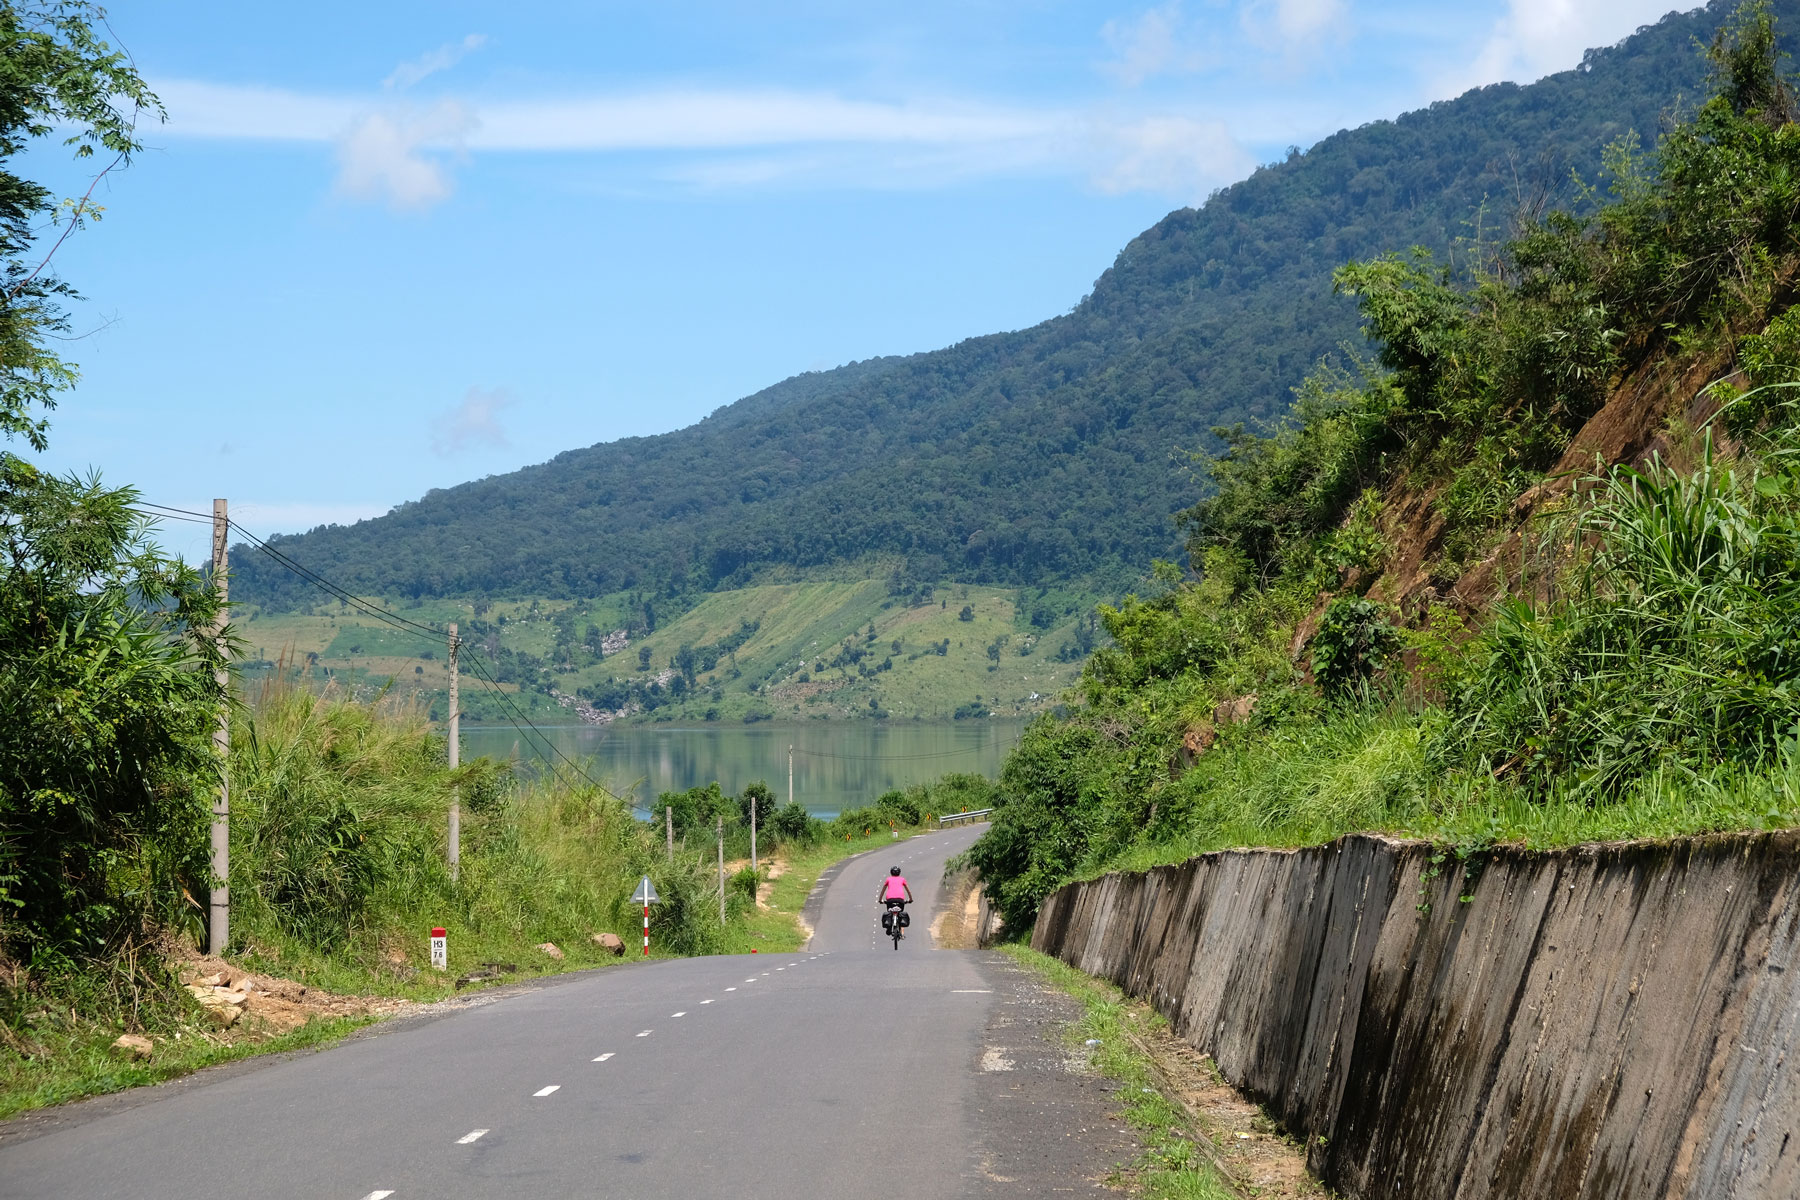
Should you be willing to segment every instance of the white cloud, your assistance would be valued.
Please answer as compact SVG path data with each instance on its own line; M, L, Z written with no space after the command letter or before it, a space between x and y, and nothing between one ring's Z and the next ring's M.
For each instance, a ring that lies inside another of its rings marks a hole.
M1469 63L1440 77L1434 93L1442 99L1456 95L1468 89L1503 80L1525 83L1577 65L1585 49L1614 44L1643 25L1655 22L1670 9L1670 0L1508 0L1506 13L1495 24L1486 42Z
M1101 29L1101 36L1116 56L1100 68L1127 86L1135 87L1159 75L1190 73L1204 69L1215 61L1215 56L1192 44L1193 35L1184 19L1180 0L1171 0L1167 4L1151 8L1135 19L1109 19Z
M177 79L157 82L155 89L169 111L169 122L159 131L172 136L214 139L323 142L332 140L369 106L367 99L299 93L282 89L213 84L201 81Z
M515 150L591 150L728 148L807 143L945 144L1000 141L1043 134L1049 123L1043 114L985 106L941 103L895 103L851 100L828 94L770 90L738 91L684 90L620 96L491 103L481 106L481 127L468 139L471 148Z
M831 94L780 90L667 90L608 96L458 102L453 110L470 122L460 141L475 149L521 151L712 148L827 142L962 143L1000 140L1042 133L1055 119L1053 114L987 105L944 102L901 103L853 100ZM166 130L181 137L328 141L372 106L369 100L176 80L157 84L172 114Z
M475 124L473 116L457 102L445 100L422 112L397 108L363 114L338 140L338 191L358 199L383 201L398 210L422 210L445 200L452 190L443 151L457 149Z
M1341 24L1347 15L1347 0L1246 0L1241 10L1240 19L1243 29L1253 40L1267 48L1291 51L1304 48Z
M1223 122L1164 116L1098 125L1091 130L1100 158L1093 175L1096 186L1108 193L1155 191L1191 204L1202 201L1211 191L1247 174L1255 164L1246 150L1233 139Z
M1069 109L1037 109L945 100L876 101L792 90L661 90L628 94L471 102L445 100L428 109L256 89L180 83L163 88L177 98L172 133L211 138L336 141L341 194L417 211L443 201L454 190L449 168L461 154L498 153L613 154L660 153L660 159L622 159L640 180L715 190L806 185L917 189L1000 175L1077 175L1109 193L1148 189L1190 201L1247 172L1254 162L1219 122L1184 113L1128 112L1099 114Z
M499 412L516 402L505 388L487 390L471 386L459 404L434 418L432 424L431 449L442 458L472 448L507 448L510 443L498 419Z
M402 89L415 85L432 74L448 69L485 44L487 36L479 34L469 34L459 42L446 43L412 61L399 64L383 82L383 88Z

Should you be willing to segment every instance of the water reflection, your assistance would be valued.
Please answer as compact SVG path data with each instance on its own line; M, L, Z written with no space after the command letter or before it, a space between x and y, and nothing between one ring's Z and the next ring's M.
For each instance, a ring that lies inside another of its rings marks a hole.
M928 781L954 770L996 776L1006 753L1018 742L1024 721L990 719L946 723L816 722L795 725L602 727L584 726L539 727L538 732L568 758L585 761L593 775L624 795L627 787L638 805L650 806L658 793L717 782L734 794L753 781L765 781L783 802L787 797L788 746L793 745L794 798L816 815L828 818L844 808L866 804L885 790ZM511 726L463 726L464 756L486 755L537 763L545 752Z

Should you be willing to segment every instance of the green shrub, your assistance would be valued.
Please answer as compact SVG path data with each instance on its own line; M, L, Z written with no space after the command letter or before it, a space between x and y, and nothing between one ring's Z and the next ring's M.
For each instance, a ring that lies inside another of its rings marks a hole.
M1402 635L1381 607L1362 597L1339 597L1331 601L1310 644L1315 678L1326 695L1336 698L1365 695L1378 672L1384 669L1402 649Z
M776 809L769 820L770 833L774 840L801 846L810 845L817 842L824 834L825 823L811 817L804 807L797 802L789 802Z
M763 872L747 866L730 875L727 881L728 896L753 904L756 898L757 891L764 878Z
M907 791L891 790L879 796L874 807L884 825L891 824L908 827L916 826L920 820L921 813L917 796Z
M56 478L0 451L0 956L22 961L105 956L140 938L145 920L187 921L196 910L179 907L182 892L204 898L209 888L205 836L218 772L210 741L225 699L212 674L221 659L209 629L218 611L215 593L200 573L156 551L129 489L107 490L96 481Z

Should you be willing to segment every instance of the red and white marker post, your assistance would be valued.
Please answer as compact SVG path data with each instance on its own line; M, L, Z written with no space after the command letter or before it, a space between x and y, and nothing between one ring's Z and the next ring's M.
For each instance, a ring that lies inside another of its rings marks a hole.
M432 968L442 971L447 970L447 934L445 929L441 927L431 929L430 942L430 955Z
M656 902L658 898L654 887L649 877L645 875L630 899L643 905L643 955L647 957L649 944L649 919L650 905Z

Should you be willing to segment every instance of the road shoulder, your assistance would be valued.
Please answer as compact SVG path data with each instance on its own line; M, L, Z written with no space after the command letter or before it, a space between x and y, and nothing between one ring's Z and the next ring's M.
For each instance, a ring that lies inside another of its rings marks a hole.
M974 1070L976 1079L970 1095L968 1117L975 1134L973 1173L980 1182L972 1194L985 1197L1103 1194L1141 1153L1141 1144L1119 1116L1118 1084L1093 1069L1081 1047L1068 1044L1068 1030L1084 1016L1083 1005L1000 951L969 951L993 997Z

